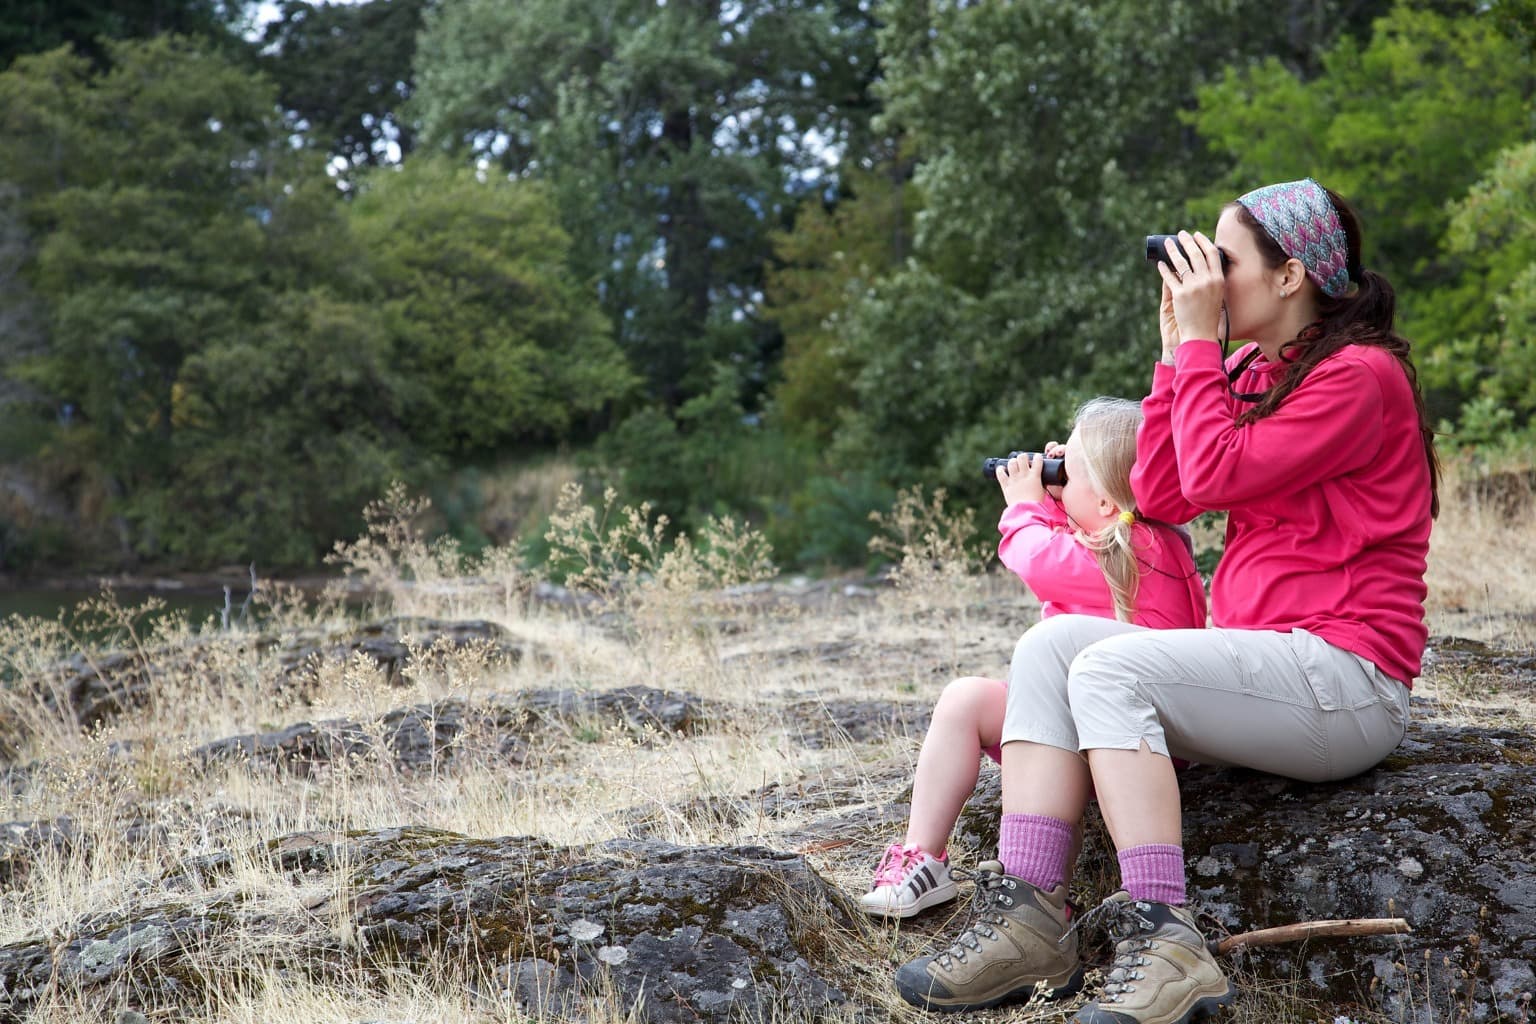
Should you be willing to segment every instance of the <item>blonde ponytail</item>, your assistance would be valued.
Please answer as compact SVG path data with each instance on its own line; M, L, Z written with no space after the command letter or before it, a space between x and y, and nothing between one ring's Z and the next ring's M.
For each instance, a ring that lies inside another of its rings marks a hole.
M1117 621L1132 622L1141 573L1133 536L1137 512L1135 498L1130 486L1130 473L1135 461L1137 431L1142 421L1140 403L1124 399L1102 397L1090 400L1079 408L1074 423L1077 451L1092 488L1117 506L1122 512L1096 533L1083 535L1086 545L1095 552L1110 591Z

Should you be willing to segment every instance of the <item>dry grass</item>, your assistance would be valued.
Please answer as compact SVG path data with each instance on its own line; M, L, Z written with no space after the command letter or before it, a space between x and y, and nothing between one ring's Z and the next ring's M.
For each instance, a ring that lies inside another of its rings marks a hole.
M921 739L899 728L857 743L831 729L825 743L806 743L806 707L848 698L926 704L955 675L1004 673L1013 640L1036 616L1036 604L1010 576L977 574L982 559L955 540L964 530L920 495L908 496L888 519L900 586L869 589L861 583L774 584L766 552L751 531L724 521L679 545L647 513L606 503L587 514L568 488L551 508L555 549L579 564L569 583L584 603L552 604L531 597L539 579L503 550L473 560L422 535L419 504L401 491L370 511L368 534L336 549L337 564L379 594L377 613L490 619L544 654L509 666L470 651L393 686L362 661L325 666L301 700L243 626L196 630L181 621L145 628L143 612L106 596L89 613L119 622L122 644L147 650L168 646L199 653L157 679L150 702L86 734L17 681L0 690L0 744L12 735L14 763L34 766L0 795L0 821L70 821L89 846L37 855L4 893L0 945L65 932L84 916L189 893L166 889L167 867L216 852L233 854L232 866L195 898L239 897L245 906L294 913L337 880L323 875L299 886L252 852L264 841L297 831L424 825L473 836L536 834L559 845L601 841L644 823L648 836L682 844L797 843L829 879L854 891L867 883L871 852L894 834L877 815L842 828L828 822L885 807L903 792ZM233 765L200 774L187 769L186 752L220 738L333 716L368 721L403 705L558 687L597 692L637 684L685 692L726 710L720 722L695 737L647 734L598 722L569 721L538 731L520 768L470 750L450 763L408 771L376 758L295 779ZM439 963L408 970L371 969L338 986L266 968L264 938L247 945L196 951L190 960L208 983L199 1018L224 1021L513 1021L527 1018L485 988L473 963ZM1525 648L1536 634L1536 526L1529 517L1506 518L1471 497L1453 472L1430 558L1431 632L1477 637ZM890 967L950 925L939 919L903 929L831 928L827 936L850 993L899 1022L929 1019L900 1003L888 983ZM0 626L0 670L16 680L37 679L62 655L106 653L63 624L12 620ZM1328 1016L1286 986L1249 980L1237 1021L1313 1020ZM36 1023L99 1018L114 1011L64 991L26 1018ZM280 632L315 626L315 612L280 594L268 597L263 621ZM1016 1008L977 1017L1015 1022L1058 1019L1053 1011ZM752 810L765 792L797 796L771 818ZM1462 714L1475 719L1479 703L1466 694L1445 692ZM731 816L689 812L711 803L747 809ZM630 1011L616 1002L592 1020L622 1022ZM335 626L339 600L318 613Z
M1442 513L1433 531L1427 579L1429 586L1428 618L1432 634L1465 636L1527 649L1536 643L1536 521L1532 517L1532 493L1512 494L1505 487L1496 498L1481 486L1486 477L1467 462L1448 462L1442 486Z

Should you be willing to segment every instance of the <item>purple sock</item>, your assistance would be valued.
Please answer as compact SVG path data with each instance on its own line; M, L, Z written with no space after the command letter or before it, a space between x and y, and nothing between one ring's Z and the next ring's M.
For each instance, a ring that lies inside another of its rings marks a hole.
M1186 902L1186 885L1182 846L1150 844L1126 849L1117 853L1124 887L1132 899L1181 906Z
M1073 828L1070 824L1050 817L1021 814L1003 814L999 840L999 858L1007 874L1018 877L1047 892L1062 884L1066 876L1067 862L1072 846Z

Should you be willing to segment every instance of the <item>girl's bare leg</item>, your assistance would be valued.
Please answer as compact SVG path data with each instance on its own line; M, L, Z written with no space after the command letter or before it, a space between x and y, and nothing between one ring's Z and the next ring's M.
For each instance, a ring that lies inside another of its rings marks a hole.
M936 857L946 849L953 826L964 804L975 788L982 751L999 743L1006 704L1006 683L981 677L963 677L948 684L935 705L932 720L922 746L915 775L906 844L915 844Z

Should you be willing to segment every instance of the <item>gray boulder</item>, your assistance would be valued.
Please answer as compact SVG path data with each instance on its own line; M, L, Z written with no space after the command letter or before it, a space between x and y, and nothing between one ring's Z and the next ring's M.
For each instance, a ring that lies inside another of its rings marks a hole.
M1340 783L1312 785L1245 771L1193 767L1181 779L1190 901L1216 919L1214 934L1244 932L1312 920L1405 917L1414 931L1408 936L1315 940L1310 943L1250 949L1237 955L1240 967L1261 978L1297 983L1300 994L1332 1008L1360 1006L1387 1011L1393 1021L1429 1023L1446 1019L1445 1007L1462 1007L1468 1021L1525 1020L1536 983L1536 793L1536 738L1527 732L1481 727L1458 727L1432 720L1413 723L1403 744L1378 768ZM962 842L989 855L996 845L999 794L996 773L988 773L961 821ZM1090 827L1077 879L1118 879L1114 856L1100 827ZM1109 893L1080 893L1091 901Z
M60 662L35 684L40 702L51 714L74 719L83 730L97 727L129 709L145 706L168 675L202 675L217 683L217 672L208 667L212 649L221 644L248 644L260 656L273 658L280 683L302 695L319 666L362 656L378 667L393 686L403 682L406 670L455 652L478 647L489 659L514 664L534 651L496 623L481 620L457 621L416 618L393 618L330 634L302 634L290 637L215 635L168 647L77 654ZM0 755L6 754L6 729L0 726ZM18 736L7 740L13 748Z
M339 719L297 723L277 730L226 737L193 750L192 759L200 768L233 760L299 773L370 756L383 757L404 770L443 766L464 755L492 756L515 766L524 762L533 736L555 728L569 734L583 729L617 729L644 743L659 735L694 736L722 713L694 696L641 685L594 693L556 688L498 694L476 701L455 698L393 709L375 720Z
M246 954L267 957L278 968L322 976L371 964L463 964L479 997L492 1005L552 1016L584 1014L595 1000L617 1000L622 1007L639 1006L642 1019L658 1022L764 1020L788 1015L812 1020L847 1001L828 975L825 933L851 926L835 893L799 857L758 847L689 848L625 839L585 848L558 848L531 837L476 839L430 829L405 828L355 834L295 834L273 842L266 850L274 866L298 880L312 873L341 872L345 904L311 903L298 917L272 914L244 906L240 893L220 890L231 859L221 855L184 864L185 901L164 899L78 922L66 933L0 947L0 1022L18 1022L57 985L98 996L102 1005L124 999L148 1013L175 1014L199 1003L196 951L217 950L221 941L238 941ZM351 927L334 927L339 914Z

